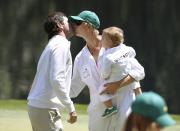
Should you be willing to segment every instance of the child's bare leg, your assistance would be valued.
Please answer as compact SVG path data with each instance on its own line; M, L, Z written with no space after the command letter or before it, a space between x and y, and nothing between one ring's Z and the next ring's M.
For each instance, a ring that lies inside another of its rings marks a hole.
M140 95L141 93L142 95L142 91L140 87L139 87L135 89L133 89L133 90L136 96Z
M104 118L112 115L116 113L117 113L118 109L117 111L117 107L113 106L112 100L111 99L104 102L104 103L106 107L106 108L103 114L102 113L102 117L104 117Z
M113 106L112 101L111 99L104 102L104 103L107 108L109 108Z

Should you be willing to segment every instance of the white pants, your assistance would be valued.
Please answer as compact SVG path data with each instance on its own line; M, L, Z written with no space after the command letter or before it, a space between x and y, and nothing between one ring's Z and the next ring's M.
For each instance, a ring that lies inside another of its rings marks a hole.
M32 127L33 131L62 131L63 129L63 127L60 114L58 110L52 109L43 109L30 106L28 106L28 112Z

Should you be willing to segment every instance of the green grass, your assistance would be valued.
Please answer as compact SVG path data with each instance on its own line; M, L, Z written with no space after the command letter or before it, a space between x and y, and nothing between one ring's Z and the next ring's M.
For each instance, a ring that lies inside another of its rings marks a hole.
M1 109L10 110L26 110L27 108L27 101L23 100L0 100L0 109L3 110Z
M30 123L28 116L27 109L27 102L24 100L0 100L0 131L32 131ZM62 118L64 127L64 131L88 131L88 117L86 112L87 106L88 105L76 104L76 108L78 115L78 121L74 124L70 124L65 121L68 119L68 115L66 111L63 113ZM172 115L172 116L177 122L178 123L174 126L169 127L163 130L164 131L180 131L180 115Z
M32 131L30 123L28 116L27 109L27 101L23 100L0 100L0 131ZM62 114L62 119L65 131L88 131L88 117L86 111L87 105L80 104L76 104L75 107L77 111L78 115L78 120L75 124L71 124L67 123L68 116L67 111L63 111L65 112Z
M171 115L177 122L179 122L180 125L180 115Z
M0 100L0 109L11 110L27 110L27 101L25 100ZM75 104L75 107L78 113L82 114L86 114L87 112L86 113L87 105L83 104Z

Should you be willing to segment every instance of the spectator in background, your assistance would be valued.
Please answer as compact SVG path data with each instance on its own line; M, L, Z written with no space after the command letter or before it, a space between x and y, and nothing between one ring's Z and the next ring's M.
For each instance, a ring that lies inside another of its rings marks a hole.
M71 82L72 66L72 60L70 50L70 42L66 39L70 36L70 31L68 22L68 18L61 12L56 12L49 15L44 23L44 27L45 31L48 35L48 42L40 58L38 63L37 70L28 98L28 111L33 131L62 131L63 127L61 119L60 109L62 109L62 103L66 107L69 113L69 118L68 122L73 123L77 121L77 117L73 103L69 96L69 90Z
M137 96L136 100L133 102L132 107L132 111L127 120L125 126L124 131L160 131L162 128L176 124L175 123L175 122L167 112L167 106L164 100L161 96L156 93L152 92L145 92L141 95Z

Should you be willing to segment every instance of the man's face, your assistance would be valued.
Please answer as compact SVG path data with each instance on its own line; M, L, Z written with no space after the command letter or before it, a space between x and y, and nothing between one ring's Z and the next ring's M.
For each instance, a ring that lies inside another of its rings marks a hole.
M63 19L64 17L63 26L63 30L66 35L68 35L70 31L69 27L68 18L64 16Z
M71 37L75 35L75 29L74 25L70 22L69 23L69 29L70 35Z

